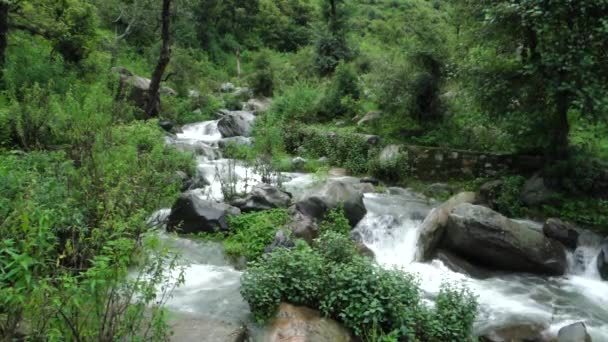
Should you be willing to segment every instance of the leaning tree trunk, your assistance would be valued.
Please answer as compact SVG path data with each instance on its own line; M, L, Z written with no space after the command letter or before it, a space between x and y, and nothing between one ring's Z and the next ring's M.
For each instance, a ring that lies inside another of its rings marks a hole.
M1 0L0 1L0 84L4 85L4 71L6 58L5 56L6 50L8 43L8 22L9 4Z
M171 0L163 0L161 17L162 21L162 43L159 60L152 76L149 90L148 99L145 112L147 118L159 116L160 104L160 96L159 92L160 88L160 83L165 70L170 61L171 54L170 35L171 5Z

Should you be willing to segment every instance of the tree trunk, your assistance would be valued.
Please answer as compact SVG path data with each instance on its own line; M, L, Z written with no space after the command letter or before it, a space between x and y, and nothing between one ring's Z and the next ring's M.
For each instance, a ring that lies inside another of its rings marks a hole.
M570 103L569 95L564 92L557 93L556 106L556 117L552 149L552 160L564 160L568 159L569 155L568 151L569 147L569 137L570 127L568 119L568 114Z
M0 0L0 84L2 84L2 88L4 88L4 71L6 58L5 54L8 43L8 20L9 4Z
M165 70L170 61L171 56L170 33L171 9L171 0L163 0L161 17L162 21L162 43L159 60L155 69L152 75L149 91L148 99L145 112L146 118L156 117L159 115L160 105L160 95L159 93L161 80Z

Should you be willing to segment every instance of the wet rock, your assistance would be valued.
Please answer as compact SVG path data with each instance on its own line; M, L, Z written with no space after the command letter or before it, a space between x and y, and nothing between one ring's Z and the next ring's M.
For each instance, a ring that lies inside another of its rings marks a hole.
M386 166L393 163L397 162L400 159L401 155L401 150L400 146L396 145L387 145L381 152L379 157L379 161L381 165L382 166Z
M543 233L548 237L556 240L560 242L570 249L576 249L578 242L579 233L577 231L575 226L569 223L556 218L549 218L543 226Z
M169 122L171 121L164 120L159 122L159 126L164 130L168 132L171 132L174 127L173 123Z
M375 259L375 253L367 246L363 243L361 242L357 242L355 245L355 247L358 253L362 256L368 257L372 259Z
M277 231L277 232L273 241L270 245L266 246L265 251L265 253L269 253L277 249L278 248L291 248L295 246L295 242L287 232L281 229L281 230Z
M250 88L244 87L239 87L235 89L233 94L235 97L244 101L246 101L252 97L253 97L253 92Z
M268 210L278 208L286 208L290 206L292 198L291 194L269 184L262 183L253 187L250 194L246 197L238 200L231 204L237 207L243 212L248 212Z
M218 146L221 148L225 148L230 145L243 146L251 146L253 143L252 138L240 136L236 136L232 137L224 138L218 141Z
M326 203L320 198L316 196L311 196L300 201L295 204L295 209L299 212L309 217L314 219L321 220L325 215L328 210Z
M227 83L223 83L220 87L220 91L224 93L229 93L235 91L235 87L233 83L229 82L225 82Z
M307 162L307 159L300 157L296 157L291 160L293 167L297 170L303 170Z
M374 177L365 177L360 180L361 183L367 183L371 184L375 186L377 186L380 184L380 180Z
M456 206L448 216L446 232L442 243L449 250L461 256L472 263L494 269L508 271L552 275L563 275L567 266L565 248L557 242L544 236L541 232L531 229L525 225L511 220L488 208L467 203Z
M319 234L319 229L316 220L311 216L304 212L301 212L297 205L290 208L291 217L291 221L288 226L291 231L294 238L299 238L304 240L308 242L309 244L313 242L313 240L317 238Z
M202 199L196 191L189 191L182 194L175 203L171 209L167 224L167 231L177 231L183 233L193 233L206 232L225 231L229 231L228 220L228 215L240 215L240 210L224 203L218 203Z
M608 240L605 240L601 247L600 253L597 260L597 265L600 275L601 276L603 280L608 281Z
M543 333L548 327L543 324L520 324L499 328L485 333L479 337L479 342L549 342L543 337Z
M171 319L169 323L173 333L170 339L171 342L189 342L193 341L200 342L242 342L251 341L248 328L242 325L213 319L194 317L184 317L180 316Z
M591 342L592 340L590 336L587 331L585 324L583 322L579 322L564 327L559 330L558 334L558 338L557 342Z
M453 195L454 194L454 190L450 185L443 183L435 183L430 185L424 190L424 194L427 196L434 198L446 198Z
M317 160L319 164L324 165L328 164L329 162L329 158L325 157L322 157Z
M484 204L494 210L498 210L497 200L501 193L504 183L502 180L496 180L485 183L481 186L479 190L479 199L480 203Z
M354 185L341 181L329 181L319 192L319 197L330 211L331 210L340 206L344 209L344 215L348 220L351 227L355 227L360 220L366 215L367 211L363 202L363 192L355 187Z
M525 204L529 206L536 206L544 204L550 203L554 196L553 191L548 188L545 184L544 180L541 176L537 174L528 180L525 183L520 194L520 200Z
M436 259L440 260L443 264L451 270L459 273L464 274L477 279L486 279L494 275L495 273L478 266L472 264L466 260L451 252L444 249L439 249L437 252Z
M269 323L265 329L264 337L262 339L263 342L349 342L354 340L348 330L334 320L327 318L323 318L319 312L305 307L299 307L286 303L282 303L279 308L276 316Z
M381 113L376 111L371 111L364 115L357 123L358 126L363 126L371 124L374 122L378 121L381 117Z
M218 128L220 132L224 138L230 137L241 136L247 137L251 135L253 124L255 120L255 117L252 113L244 111L231 111L220 119L218 123Z
M432 210L427 216L421 225L420 229L420 233L417 245L416 259L423 262L431 260L434 255L439 244L443 238L445 233L445 227L447 223L449 214L456 206L465 203L474 203L477 197L475 193L471 192L464 192L453 197L438 207ZM393 191L394 187L390 189Z
M265 98L256 98L254 99L249 99L244 106L244 110L252 112L254 115L258 115L263 113L267 111L270 107L272 103L271 99Z

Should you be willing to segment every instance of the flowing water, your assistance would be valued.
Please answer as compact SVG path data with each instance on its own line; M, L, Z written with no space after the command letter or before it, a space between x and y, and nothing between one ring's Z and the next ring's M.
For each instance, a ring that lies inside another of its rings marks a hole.
M608 282L601 281L595 265L599 247L590 243L568 256L570 268L567 275L560 277L541 277L529 275L506 275L480 280L449 270L439 259L428 263L414 262L419 226L429 212L436 204L407 190L392 188L385 193L366 194L364 200L368 213L355 229L365 244L374 251L378 263L385 267L398 267L417 275L426 297L431 300L438 292L443 281L466 284L478 297L480 309L475 328L480 332L495 328L519 324L539 323L550 326L546 333L554 336L560 327L576 321L584 321L595 342L608 342ZM176 290L167 305L170 310L191 316L233 322L242 322L248 319L249 309L239 293L241 273L233 268L223 255L220 245L162 234L162 238L182 254L185 264L185 284ZM218 142L221 138L216 121L184 126L183 133L168 142L179 145L199 145L198 170L211 183L199 195L222 201L221 178L226 177L238 180L238 190L245 190L261 181L261 177L245 165L235 161L219 158ZM284 188L294 194L294 198L300 198L316 185L315 178L306 174L291 173L282 175ZM150 220L160 221L167 213L166 209Z

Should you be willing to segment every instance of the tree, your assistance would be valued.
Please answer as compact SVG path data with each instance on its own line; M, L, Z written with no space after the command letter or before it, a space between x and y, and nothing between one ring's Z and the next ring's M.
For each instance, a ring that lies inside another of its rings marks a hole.
M161 80L165 70L170 61L171 55L170 27L171 17L171 0L163 0L162 4L161 21L161 36L162 42L159 59L152 75L145 112L147 117L157 117L159 113L159 108L160 96L159 92Z
M544 1L532 0L502 0L498 1L476 0L465 5L465 9L476 18L484 18L479 31L484 35L485 46L490 45L493 52L485 55L491 58L497 58L502 61L500 82L506 92L501 95L510 103L501 106L504 112L517 111L542 118L544 126L549 128L543 136L549 157L554 160L566 159L568 155L570 124L568 116L569 111L576 109L589 116L605 113L608 108L608 25L608 0L581 0L577 1L563 0ZM497 62L486 64L496 68ZM481 75L490 76L482 70Z
M322 16L325 22L325 27L319 32L315 47L316 52L315 63L320 74L327 75L333 73L341 61L349 61L353 56L353 52L348 45L346 27L348 16L343 5L344 0L327 0L323 2Z
M65 0L61 1L45 0L0 0L0 69L4 68L5 57L10 31L18 30L43 37L53 43L56 52L60 54L66 62L75 64L86 58L89 53L94 40L96 16L94 7L87 2L79 0Z

